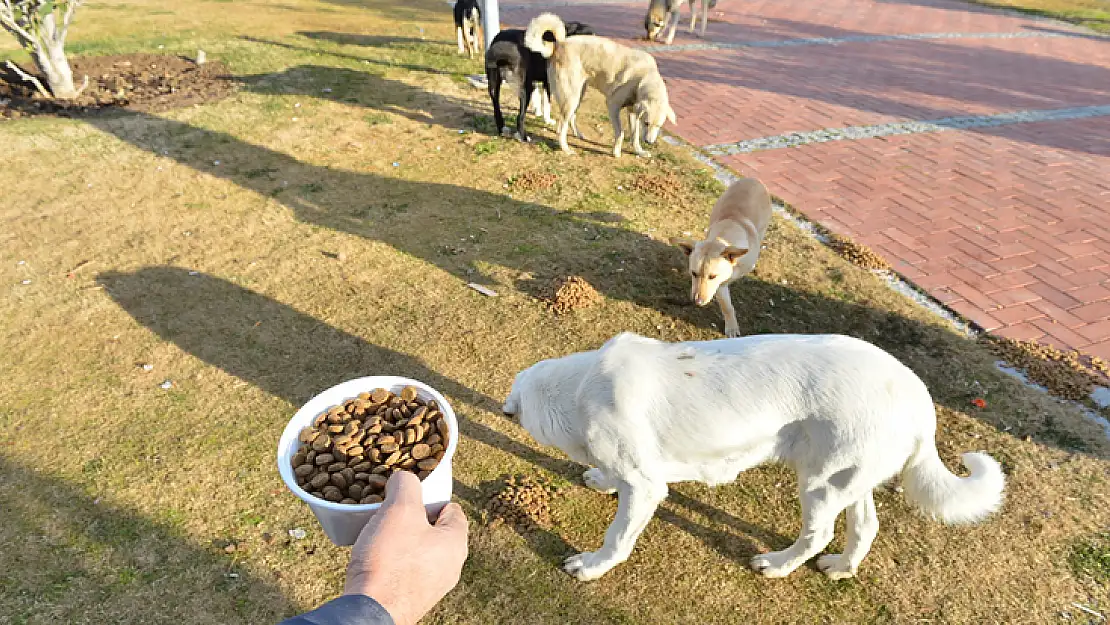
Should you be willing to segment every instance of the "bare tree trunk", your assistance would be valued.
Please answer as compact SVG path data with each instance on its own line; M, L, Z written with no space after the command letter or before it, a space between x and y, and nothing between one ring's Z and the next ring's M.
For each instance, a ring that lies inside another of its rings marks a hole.
M79 93L74 84L71 69L64 51L64 39L57 37L55 18L52 13L44 17L42 27L44 36L35 48L33 56L35 63L40 71L46 78L49 89L55 98L64 99L75 99Z
M73 75L64 50L66 37L75 10L85 0L69 0L64 5L65 9L60 29L53 11L41 15L41 20L35 29L33 20L17 19L13 7L13 0L0 0L0 26L13 34L24 48L30 51L33 60L38 70L46 79L50 92L56 99L75 99L88 84L86 76L84 87L76 88L73 81ZM29 11L34 7L26 7Z

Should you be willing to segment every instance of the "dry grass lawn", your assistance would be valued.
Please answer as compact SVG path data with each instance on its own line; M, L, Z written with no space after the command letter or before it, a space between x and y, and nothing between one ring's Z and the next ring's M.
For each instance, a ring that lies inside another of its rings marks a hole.
M1110 32L1110 0L973 0L977 4L1010 9L1041 16L1049 17L1081 25L1096 31L1106 33Z
M616 503L581 486L581 469L553 450L541 448L497 411L516 371L540 359L596 347L623 329L671 340L720 337L718 312L690 307L680 253L664 244L668 236L701 229L721 186L702 165L677 148L658 146L654 160L607 157L609 131L595 95L579 117L590 144L574 159L551 150L549 131L536 146L489 136L489 101L461 79L480 65L457 56L449 10L438 0L366 3L344 0L90 2L72 34L82 53L204 50L230 66L242 88L225 101L157 115L131 114L83 120L38 119L0 123L0 224L0 623L273 623L339 593L347 551L330 545L304 504L285 491L274 467L275 442L289 417L307 397L342 380L375 373L409 375L439 387L455 404L464 437L455 464L457 497L472 516L471 554L462 583L425 622L481 624L932 622L1096 622L1073 604L1109 613L1110 455L1105 437L1077 412L999 373L987 353L778 218L758 270L734 290L742 329L761 332L835 332L860 336L890 350L927 380L939 407L939 449L953 468L960 451L986 449L1003 463L1011 481L1003 513L979 527L951 528L923 519L894 491L878 494L882 531L857 580L832 583L810 566L783 580L762 580L745 568L751 554L788 545L800 525L792 474L778 466L752 470L727 487L678 484L647 529L630 561L592 585L579 583L558 570L563 556L599 545ZM501 474L538 474L563 486L552 503L553 529L519 534L507 526L487 528L476 521ZM532 296L553 277L580 274L605 297L598 306L558 317ZM477 281L501 293L490 299L466 288ZM306 540L289 540L291 528L307 529Z

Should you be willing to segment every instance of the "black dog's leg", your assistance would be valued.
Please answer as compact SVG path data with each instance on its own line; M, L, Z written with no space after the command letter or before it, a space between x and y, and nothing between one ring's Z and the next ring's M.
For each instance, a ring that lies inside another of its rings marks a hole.
M525 126L528 109L532 90L534 89L534 82L526 80L521 82L520 107L517 122L517 134L520 141L526 142L530 142L531 140L527 133Z
M499 100L501 84L501 74L499 68L495 66L491 68L487 66L487 84L494 111L495 123L495 135L500 135L504 126L504 122Z

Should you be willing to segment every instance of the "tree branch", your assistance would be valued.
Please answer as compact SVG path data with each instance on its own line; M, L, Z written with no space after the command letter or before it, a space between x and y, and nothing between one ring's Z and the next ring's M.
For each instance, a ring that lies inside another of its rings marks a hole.
M37 78L26 73L11 61L10 60L6 62L6 66L17 74L22 79L34 85L37 89L44 97L51 98L52 94L47 90ZM86 77L86 84L87 82L87 75Z
M64 44L75 11L85 0L70 0L67 4L59 37L59 43Z
M36 42L35 37L16 22L14 16L14 12L10 3L8 0L0 0L4 4L0 6L4 9L0 11L0 25L17 37L25 40L24 45L32 45Z

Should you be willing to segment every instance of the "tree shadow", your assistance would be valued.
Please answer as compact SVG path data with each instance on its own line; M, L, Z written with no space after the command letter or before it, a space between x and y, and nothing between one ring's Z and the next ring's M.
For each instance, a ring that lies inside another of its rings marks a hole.
M400 63L361 56L317 48L313 48L245 35L238 37L243 41L282 48L302 53L326 55L331 57L360 62L367 64L390 68L398 68L410 71L441 75L452 75L453 72L430 66L405 63ZM338 70L339 68L319 66L326 69ZM265 75L260 75L256 78L261 80ZM277 76L272 74L268 76Z
M433 40L415 37L384 35L372 35L323 31L299 31L295 34L311 39L326 41L342 45L352 45L366 47L403 48L413 44L420 45L428 44L433 45L454 45L455 42L443 40Z
M412 257L420 258L466 282L492 282L477 267L482 263L498 265L518 275L539 278L579 274L608 298L628 301L707 328L717 320L712 313L686 305L684 278L659 268L677 266L682 255L672 247L638 232L612 225L613 215L589 210L563 210L452 184L421 182L304 163L286 154L240 140L231 135L140 113L128 113L108 118L90 119L86 122L137 147L276 200L293 211L299 221L383 242ZM417 96L417 89L372 77L343 89L326 67L316 84L335 84L333 96L382 89L394 91L384 101L366 106L391 111L410 94ZM284 79L262 85L250 78L261 92L278 92ZM308 75L316 68L299 68L282 73L282 77Z
M139 113L129 113L121 116L89 119L90 124L141 149L174 160L193 169L272 198L289 208L299 221L385 243L405 255L423 260L461 281L499 285L482 271L491 264L515 276L514 287L527 292L551 277L579 274L607 298L625 301L707 330L720 323L718 311L689 305L681 254L665 243L580 212L559 209L459 185L400 179L374 173L352 171L301 162L289 155L240 140L231 135ZM910 366L926 382L938 403L963 412L976 391L950 376L947 362L969 348L967 341L938 326L925 324L892 312L746 277L733 287L740 325L748 333L835 333L856 336L882 347ZM1007 423L997 416L991 425L1021 435L1041 435L1034 422ZM292 404L340 379L341 370L331 379L316 378L315 383L291 400ZM504 439L504 445L518 445L509 453L528 454L530 449ZM497 402L485 397L478 404L496 412ZM468 397L464 388L444 389Z
M89 496L83 488L20 465L0 455L0 499L5 520L0 531L0 549L5 555L0 581L9 611L0 622L107 622L152 623L161 622L273 623L298 612L279 589L236 564L233 558L191 543L189 539L170 523L156 521L133 510Z

